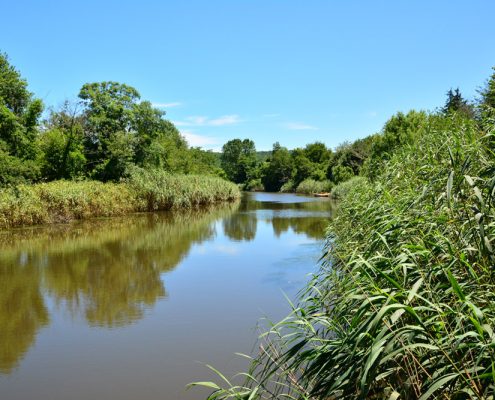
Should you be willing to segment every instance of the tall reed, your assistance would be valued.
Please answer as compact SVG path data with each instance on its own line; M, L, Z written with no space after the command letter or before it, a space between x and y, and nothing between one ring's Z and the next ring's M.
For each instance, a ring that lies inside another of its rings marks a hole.
M376 181L353 185L343 197L336 217L329 227L326 248L320 271L301 295L300 301L288 318L270 328L260 341L260 352L241 386L209 384L214 391L209 399L271 399L275 398L314 399L493 399L495 387L495 294L494 255L495 214L494 209L495 177L494 132L482 132L473 122L454 117L429 116L427 127L414 143L398 150Z
M120 183L104 183L96 181L59 181L30 185L22 185L12 188L0 189L0 229L10 228L16 226L63 222L94 217L115 216L141 211L195 208L220 202L231 201L240 198L240 192L236 185L217 177L189 175L173 175L158 171L138 171L134 172L127 181Z

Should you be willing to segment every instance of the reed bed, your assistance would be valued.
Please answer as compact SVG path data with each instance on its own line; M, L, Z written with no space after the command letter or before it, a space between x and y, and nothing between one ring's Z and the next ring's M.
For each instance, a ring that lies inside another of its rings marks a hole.
M305 179L298 185L296 189L296 193L305 194L311 194L329 192L332 188L332 184L329 180L323 181L317 181L313 179Z
M129 182L130 187L136 192L138 197L143 203L141 206L147 211L188 208L192 208L215 203L229 201L233 201L240 198L240 192L238 186L219 177L209 176L169 174L165 171L136 169L131 175Z
M366 185L367 183L366 178L359 176L355 176L346 181L340 183L331 189L331 197L335 199L342 199L347 196L347 194L351 191L357 186Z
M64 222L95 217L103 217L123 215L131 212L195 208L221 202L237 200L241 195L236 185L216 177L188 175L175 175L154 171L135 171L127 181L120 183L104 183L96 181L58 181L29 185L21 185L0 190L0 230L17 226Z
M494 132L480 130L472 121L430 115L427 127L414 143L398 150L375 181L351 185L341 202L337 215L329 228L322 268L302 294L291 315L268 330L260 339L260 353L255 358L243 384L237 387L222 377L222 386L211 382L201 383L213 389L210 399L368 399L493 399L495 388L495 292L494 255L495 214L494 209L495 177Z

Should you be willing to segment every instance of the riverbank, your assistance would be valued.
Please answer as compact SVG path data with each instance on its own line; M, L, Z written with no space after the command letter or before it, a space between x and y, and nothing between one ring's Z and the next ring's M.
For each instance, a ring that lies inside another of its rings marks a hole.
M211 398L263 398L264 393L271 398L323 399L334 398L358 399L371 398L411 399L448 398L488 398L495 388L493 343L495 324L495 279L493 275L495 226L493 167L495 163L493 126L457 116L429 115L425 124L415 132L412 141L395 150L390 159L382 161L374 179L361 178L350 181L342 189L337 215L330 225L322 268L303 294L293 313L263 336L260 353L256 358L244 386L217 388Z
M56 181L45 183L18 186L0 190L0 230L19 226L57 223L97 217L117 216L137 212L195 208L222 202L233 201L240 198L240 192L236 185L217 177L190 175L174 175L159 171L142 171L133 172L129 179L121 183L104 183L97 181Z

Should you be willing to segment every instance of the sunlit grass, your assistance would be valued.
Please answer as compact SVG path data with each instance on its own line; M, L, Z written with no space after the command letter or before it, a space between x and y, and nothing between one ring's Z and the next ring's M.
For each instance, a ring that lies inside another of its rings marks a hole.
M260 340L260 352L255 358L242 386L229 385L224 381L213 389L210 399L271 399L278 398L311 399L487 399L493 398L495 387L495 288L493 243L495 231L494 188L495 157L493 151L494 133L479 130L471 120L430 116L428 129L413 143L398 150L375 181L350 185L343 195L337 215L330 226L321 270L302 294L293 312L288 318L269 329Z
M332 187L332 183L328 180L324 181L317 181L313 179L305 179L298 185L296 189L296 193L304 194L329 193Z
M173 175L158 171L135 171L128 181L120 183L104 183L96 181L59 181L30 185L21 185L0 190L0 228L8 228L18 226L60 222L97 217L124 215L132 212L145 211L194 208L221 202L236 200L241 196L237 186L220 178L209 176L183 175Z

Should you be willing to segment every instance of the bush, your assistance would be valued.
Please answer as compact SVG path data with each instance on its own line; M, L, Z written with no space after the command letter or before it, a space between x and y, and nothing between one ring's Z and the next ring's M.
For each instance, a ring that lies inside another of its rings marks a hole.
M245 183L244 188L244 190L249 191L264 191L264 187L261 181L261 179L257 178L259 179L252 179Z
M283 193L287 193L294 192L295 190L295 182L291 179L282 185L279 191Z

